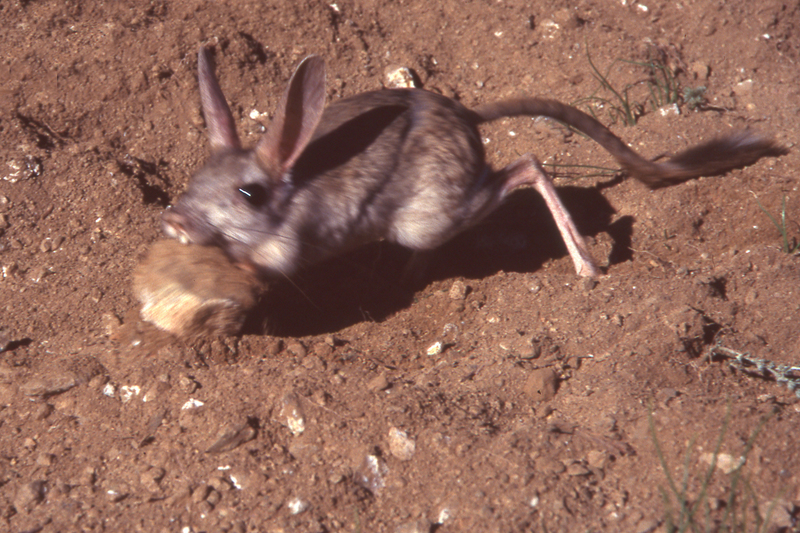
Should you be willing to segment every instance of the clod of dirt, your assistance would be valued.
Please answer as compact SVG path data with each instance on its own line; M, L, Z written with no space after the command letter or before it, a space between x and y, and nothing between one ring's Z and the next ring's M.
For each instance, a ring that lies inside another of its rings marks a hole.
M50 396L64 392L74 387L79 384L79 379L75 376L69 373L57 374L41 378L33 378L23 384L20 388L22 393L26 396Z
M11 343L12 341L11 335L8 329L4 327L0 326L0 352L4 351Z
M415 520L416 521L404 523L400 525L395 529L395 533L426 533L431 531L431 523L425 519Z
M552 400L556 393L558 384L558 378L555 372L550 368L541 368L532 371L526 381L524 386L524 390L529 397L535 401L539 402L544 401L544 402Z
M213 454L221 453L227 451L233 450L240 445L256 437L256 430L248 423L237 426L228 425L219 432L217 440L206 450L206 453Z
M45 482L41 480L37 480L32 482L23 484L18 490L13 503L18 512L30 512L33 507L43 501L45 496Z
M182 337L191 337L203 334L215 334L232 335L238 333L242 326L247 312L255 303L259 285L254 276L234 266L219 248L182 244L176 241L158 241L152 247L133 273L133 288L137 298L142 304L141 317L161 329Z

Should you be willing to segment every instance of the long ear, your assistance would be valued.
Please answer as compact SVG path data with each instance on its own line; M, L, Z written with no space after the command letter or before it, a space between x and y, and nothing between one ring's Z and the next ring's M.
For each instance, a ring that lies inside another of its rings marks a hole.
M210 59L206 46L201 46L198 55L198 79L200 90L202 106L209 132L209 137L212 153L225 149L240 149L240 142L236 130L233 118L210 64Z
M259 164L278 180L293 165L310 140L323 113L325 101L325 67L324 60L317 56L308 56L296 69L282 98L271 124L256 148L256 154Z

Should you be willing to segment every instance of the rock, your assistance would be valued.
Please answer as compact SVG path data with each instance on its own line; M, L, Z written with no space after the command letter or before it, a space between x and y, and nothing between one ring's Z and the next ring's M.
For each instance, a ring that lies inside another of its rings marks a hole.
M465 300L468 290L468 288L463 281L458 280L454 282L449 291L449 297L454 300Z
M680 115L680 109L677 104L674 103L663 106L658 109L658 113L663 117L672 117Z
M745 463L745 457L741 457L735 458L731 455L726 453L719 453L716 458L715 467L726 474L730 474ZM700 455L700 461L709 465L714 464L714 454L707 452Z
M596 279L588 277L584 277L581 281L582 288L584 292L589 292L593 290L599 283Z
M292 515L296 515L301 513L308 509L309 505L308 502L296 497L288 501L286 505Z
M191 500L193 504L198 504L204 501L210 492L211 488L204 484L200 484L192 490L191 496Z
M413 74L408 67L390 66L385 71L386 79L385 86L388 88L413 88L417 87Z
M128 496L130 492L126 485L117 483L118 484L113 484L106 489L105 494L109 502L113 503L117 503L123 500Z
M95 482L97 477L95 468L91 466L86 466L81 472L76 481L77 481L78 485L85 486L93 486Z
M370 491L373 495L379 493L385 485L384 477L389 473L386 465L381 458L376 455L368 454L364 459L359 467L353 472L353 480L359 485Z
M305 431L305 422L304 418L297 395L293 393L289 393L282 398L281 409L279 415L281 423L286 425L294 436L298 436Z
M134 271L133 280L134 293L142 304L141 317L159 328L179 336L192 337L202 334L214 334L231 335L238 333L244 322L246 314L255 304L259 285L254 275L234 266L220 248L181 244L176 240L157 241Z
M110 313L106 313L101 317L101 321L103 326L104 334L109 337L115 336L122 325L121 320L115 315Z
M299 358L304 358L307 354L307 350L303 344L298 341L293 341L286 346L286 350L291 354Z
M429 347L426 351L427 355L432 356L436 356L441 354L443 350L443 346L442 342L438 341L437 341Z
M219 476L214 476L209 479L208 484L211 487L215 490L221 492L230 490L231 486L228 481L223 478Z
M384 374L380 374L370 380L367 384L367 389L373 392L376 392L386 390L389 386L389 382Z
M407 461L411 459L415 452L415 441L409 437L405 431L400 430L395 427L391 427L388 433L389 448L392 455L403 461Z

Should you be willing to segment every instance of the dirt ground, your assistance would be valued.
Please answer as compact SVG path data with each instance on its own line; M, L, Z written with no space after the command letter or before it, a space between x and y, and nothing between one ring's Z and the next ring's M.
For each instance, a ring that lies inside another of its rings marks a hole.
M0 529L8 531L282 532L669 531L677 504L662 463L678 486L687 472L686 500L703 506L696 519L715 530L724 519L756 530L755 510L770 517L768 531L797 531L800 526L800 402L781 380L798 376L777 366L798 363L799 257L781 251L781 235L760 206L777 218L785 197L789 238L800 236L799 148L800 118L800 4L796 0L732 1L467 0L263 1L17 1L0 3ZM651 192L634 181L580 166L615 168L612 159L595 144L549 120L503 119L481 129L489 158L497 168L530 151L545 162L605 273L595 284L578 278L541 199L532 191L521 191L493 215L436 252L424 280L413 286L398 281L411 254L388 244L374 244L270 286L240 336L184 342L141 322L130 274L159 233L160 216L208 155L196 77L199 44L213 44L220 81L246 145L256 142L298 60L314 52L328 62L328 101L383 86L390 66L410 67L422 86L472 106L516 95L544 95L588 109L590 95L607 99L594 109L600 121L649 158L737 129L754 128L792 148L790 154L729 173ZM679 115L655 110L647 62L670 68L682 90L704 87L705 105L695 106L690 93L678 101ZM616 89L626 88L640 120L626 127L613 112L614 97L594 76L587 53ZM704 492L702 482L720 436L718 467ZM735 353L767 361L763 366L735 367ZM749 449L747 441L771 413Z

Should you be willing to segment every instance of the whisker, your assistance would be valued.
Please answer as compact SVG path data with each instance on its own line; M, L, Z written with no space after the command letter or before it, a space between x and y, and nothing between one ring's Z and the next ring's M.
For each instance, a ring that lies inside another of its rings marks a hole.
M322 311L322 308L317 305L288 275L282 273L282 275L304 298L318 311Z

